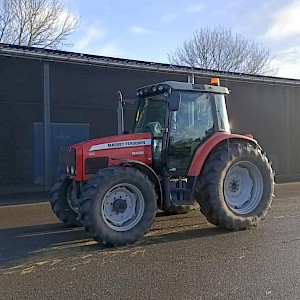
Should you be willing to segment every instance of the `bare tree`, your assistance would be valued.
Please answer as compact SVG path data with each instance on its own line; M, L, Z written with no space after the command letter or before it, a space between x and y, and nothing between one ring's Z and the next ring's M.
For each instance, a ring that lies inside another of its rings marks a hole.
M238 34L233 34L231 29L220 27L216 27L212 29L208 28L204 28L195 31L192 38L186 40L181 47L177 48L174 53L168 54L170 64L184 65L188 66L222 71L266 75L276 75L277 71L278 70L271 65L272 58L270 56L270 51L261 45Z
M79 25L79 19L69 11L65 9L63 0L0 0L0 42L19 45L34 46L56 49L61 48L64 46L70 46L73 44L67 42L69 35L72 34Z

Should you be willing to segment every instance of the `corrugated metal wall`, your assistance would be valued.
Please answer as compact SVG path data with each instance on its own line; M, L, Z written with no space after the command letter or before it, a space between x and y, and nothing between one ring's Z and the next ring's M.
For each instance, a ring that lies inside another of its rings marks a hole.
M51 63L50 68L51 111L51 122L67 122L90 123L91 138L102 136L112 135L117 133L117 122L118 90L122 91L124 98L135 99L135 91L137 87L152 83L171 79L175 80L186 81L187 77L170 74L165 74L136 71L124 69L110 68L101 68L97 67L56 63ZM127 129L132 128L133 116L133 112L127 109L125 117ZM127 107L133 109L133 106L128 104Z
M90 138L100 137L117 133L117 110L118 100L117 91L121 90L125 98L135 98L135 88L148 84L167 80L187 81L187 75L169 72L156 72L144 70L132 70L125 68L100 67L67 63L49 62L50 68L50 87L51 123L69 123L90 124ZM227 101L232 130L239 133L253 133L272 160L278 180L300 180L300 159L298 155L300 148L300 142L298 135L300 124L298 115L300 111L300 88L291 85L258 83L250 80L223 78L221 84L228 87L232 91ZM33 123L38 122L43 122L43 62L36 60L0 56L0 161L1 165L0 176L6 180L34 181L34 154ZM134 108L131 104L127 104L125 116L126 127L127 131L132 127ZM196 83L208 82L209 78L203 75L195 78Z
M299 117L300 109L300 87L295 87L291 85L278 84L274 85L263 83L253 83L250 81L245 82L239 81L234 82L228 80L227 85L232 91L228 103L228 107L232 122L232 129L238 132L245 133L249 132L254 134L257 139L272 161L278 179L285 180L300 180L300 158L298 154L300 150L300 139L298 139L298 133L300 129L300 121Z
M2 158L0 158L1 164L0 170L2 183L14 181L33 181L33 131L32 126L34 122L43 122L43 84L42 69L43 63L38 61L34 61L4 57L0 57L0 136L2 137L1 154Z
M50 134L51 143L50 150L50 161L51 163L49 168L50 178L52 178L65 166L61 166L60 163L63 159L66 152L69 146L70 145L84 141L89 139L89 124L59 123L51 123ZM34 144L33 149L33 154L34 182L36 184L41 184L41 185L45 183L45 168L44 164L45 160L44 141L44 123L33 123L33 140Z

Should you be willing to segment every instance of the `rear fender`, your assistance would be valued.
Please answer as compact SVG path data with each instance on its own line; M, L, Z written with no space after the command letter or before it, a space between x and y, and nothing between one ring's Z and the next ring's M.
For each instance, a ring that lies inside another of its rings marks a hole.
M196 150L188 173L188 176L194 177L199 175L205 162L209 155L213 150L214 149L218 147L218 145L227 140L228 142L232 140L236 140L245 141L256 144L257 146L257 140L253 139L252 135L244 135L224 133L219 132L215 134Z
M115 158L112 160L115 160L120 161L120 165L127 166L132 166L136 168L143 173L149 177L149 178L153 183L155 187L155 189L158 194L158 207L162 207L163 196L161 183L157 175L153 169L151 167L144 163L136 160L127 159L119 158Z

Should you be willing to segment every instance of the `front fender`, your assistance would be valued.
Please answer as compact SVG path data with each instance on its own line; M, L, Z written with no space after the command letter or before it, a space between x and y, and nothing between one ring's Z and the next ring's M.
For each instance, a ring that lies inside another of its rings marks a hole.
M115 158L112 160L116 160L120 161L121 165L129 165L134 167L138 169L143 173L149 177L149 178L153 183L157 191L158 188L159 192L158 199L158 203L159 207L162 207L163 196L162 192L162 188L161 183L157 175L153 169L148 165L142 162L136 160L119 158Z
M215 147L223 141L228 140L228 141L233 140L242 140L247 141L253 143L257 145L257 141L250 135L251 134L247 135L231 134L223 132L219 132L215 134L210 138L202 145L197 149L194 155L188 174L188 176L197 176L199 175L206 160L208 156Z

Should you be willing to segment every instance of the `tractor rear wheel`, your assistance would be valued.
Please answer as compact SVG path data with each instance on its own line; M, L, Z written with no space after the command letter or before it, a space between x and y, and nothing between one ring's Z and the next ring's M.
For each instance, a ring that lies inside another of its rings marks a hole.
M120 246L132 243L136 241L149 231L155 217L157 208L157 197L154 186L147 176L140 171L132 167L112 166L101 170L93 177L86 184L83 191L83 196L80 201L79 210L79 214L83 225L88 234L92 236L96 241L107 246Z
M230 143L212 153L204 165L196 186L196 199L200 205L201 211L212 224L231 230L241 230L256 226L260 220L264 218L271 206L274 190L274 177L270 162L258 146L254 146L248 143L229 142Z
M66 225L71 227L82 226L78 216L78 209L77 205L78 201L76 189L73 188L73 183L71 179L67 176L65 172L61 171L56 177L50 189L50 203L53 211L59 219L65 223Z

